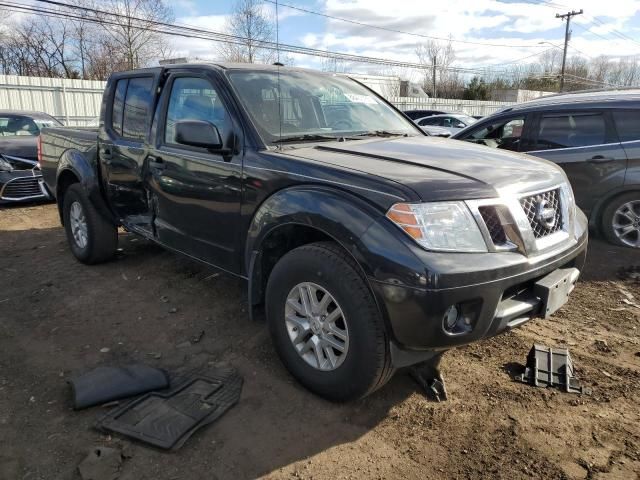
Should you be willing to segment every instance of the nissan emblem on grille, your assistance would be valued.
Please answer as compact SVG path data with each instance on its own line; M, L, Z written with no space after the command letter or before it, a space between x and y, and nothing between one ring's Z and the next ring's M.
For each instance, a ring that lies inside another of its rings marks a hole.
M526 197L520 199L520 202L530 224L535 238L540 238L557 232L562 229L562 213L560 203L560 194L559 189L554 189L549 191Z
M536 220L548 229L554 228L557 218L555 209L550 207L548 201L542 198L537 199L536 214Z

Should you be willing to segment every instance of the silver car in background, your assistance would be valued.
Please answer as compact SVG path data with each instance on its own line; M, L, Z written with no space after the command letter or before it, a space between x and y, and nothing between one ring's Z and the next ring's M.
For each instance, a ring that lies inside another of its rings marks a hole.
M443 132L448 132L449 135L453 135L466 127L475 123L478 120L466 114L442 114L440 115L433 115L415 120L413 121L429 134L437 136L445 136Z

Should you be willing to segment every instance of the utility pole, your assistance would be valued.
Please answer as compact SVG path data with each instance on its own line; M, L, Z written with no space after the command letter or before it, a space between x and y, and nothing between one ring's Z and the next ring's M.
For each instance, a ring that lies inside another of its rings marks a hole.
M566 23L565 36L563 56L561 72L560 85L560 92L564 91L565 73L565 68L567 53L568 44L570 33L569 27L570 23L572 17L578 15L583 14L583 9L580 9L580 11L572 11L565 14L556 14L556 18L566 19Z
M437 57L435 54L432 59L433 66L432 75L432 80L433 88L432 92L433 92L432 96L436 99L436 63Z

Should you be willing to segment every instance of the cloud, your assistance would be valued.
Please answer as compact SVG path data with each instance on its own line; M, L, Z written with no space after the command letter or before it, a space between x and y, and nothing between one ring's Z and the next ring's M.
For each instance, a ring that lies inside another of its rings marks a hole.
M206 60L218 58L219 44L213 41L200 39L180 37L172 37L172 47L176 57L184 57L204 59ZM229 15L196 15L180 17L176 21L177 24L190 26L207 30L219 32L224 31Z
M390 31L397 30L433 37L489 44L493 46L453 41L458 65L469 67L511 63L520 60L525 63L538 61L535 54L554 47L538 44L542 42L562 43L564 34L561 20L554 15L571 9L552 2L537 3L522 1L509 2L494 0L459 0L448 2L427 2L375 0L323 0L316 9L329 16L349 19L362 23L385 28L377 29L333 19L326 19L324 32L306 33L298 41L308 47L415 62L415 46L429 39ZM624 32L640 30L640 2L636 0L616 0L615 5L599 0L583 0L580 5L585 11L585 15L574 17L570 52L581 54L578 50L595 57L602 54L629 55L640 53L639 45L612 33L613 29ZM596 35L608 37L607 42Z

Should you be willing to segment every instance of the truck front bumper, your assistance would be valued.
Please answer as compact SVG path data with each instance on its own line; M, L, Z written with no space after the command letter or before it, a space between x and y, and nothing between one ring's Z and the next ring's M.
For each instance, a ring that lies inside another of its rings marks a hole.
M537 317L544 318L566 301L566 295L553 295L549 299L549 288L561 288L567 294L573 289L567 282L574 283L584 264L588 242L586 218L580 214L580 236L568 246L562 245L547 253L530 258L514 252L478 254L450 254L425 252L425 265L437 272L437 288L423 288L408 287L392 282L369 278L379 304L383 307L390 332L392 357L395 367L406 366L428 358L437 352L497 335ZM459 317L458 325L448 329L447 313L450 317L453 306Z

